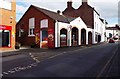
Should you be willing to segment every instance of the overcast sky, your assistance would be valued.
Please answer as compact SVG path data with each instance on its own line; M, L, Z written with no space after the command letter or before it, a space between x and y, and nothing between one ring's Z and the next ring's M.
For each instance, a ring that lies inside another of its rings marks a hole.
M17 2L17 21L19 21L19 20L23 15L31 4L34 5L38 6L38 7L47 9L53 11L57 12L57 10L63 11L67 6L67 1L69 0L16 0ZM106 21L110 24L108 25L113 25L118 24L118 4L119 0L98 0L100 1L96 0L88 0L88 4L96 9L96 10L100 15L100 16L106 20L108 20ZM73 2L73 6L76 10L81 4L81 0L72 0Z

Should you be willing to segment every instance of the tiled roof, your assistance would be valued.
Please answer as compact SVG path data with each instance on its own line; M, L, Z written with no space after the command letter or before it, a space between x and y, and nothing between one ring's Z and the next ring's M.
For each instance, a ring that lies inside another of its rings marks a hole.
M42 12L51 18L60 22L62 22L69 23L68 19L64 16L54 12L41 8L37 7L38 6L30 5L36 8L37 10Z

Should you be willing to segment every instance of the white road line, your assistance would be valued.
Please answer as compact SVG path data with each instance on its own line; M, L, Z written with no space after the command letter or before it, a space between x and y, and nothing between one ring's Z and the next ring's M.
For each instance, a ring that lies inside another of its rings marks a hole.
M33 67L35 67L39 64L38 63L42 62L36 58L39 58L37 57L33 57L35 56L31 53L29 53L30 57L34 60L35 60L35 63L29 64L28 66L18 67L12 69L6 72L3 72L2 76L5 75L6 75L18 72L24 70L29 69ZM75 52L75 51L84 50L82 49L76 49L78 50L68 51L67 52L65 51L63 52L49 57L47 59L55 58L56 57L62 55L66 53ZM41 52L41 53L45 54L43 53L49 53L47 52ZM83 47L86 48L88 47Z
M3 74L7 75L8 73L7 72L3 72Z

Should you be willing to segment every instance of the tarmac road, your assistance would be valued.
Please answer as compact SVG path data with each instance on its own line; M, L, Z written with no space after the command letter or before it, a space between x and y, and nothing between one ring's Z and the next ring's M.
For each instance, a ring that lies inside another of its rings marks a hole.
M56 56L49 57L48 59L44 61L38 62L36 64L28 66L26 69L19 69L17 70L19 71L8 74L4 74L3 77L96 77L94 78L103 77L117 77L119 76L118 69L118 64L114 64L112 63L118 62L118 56L119 55L116 55L120 53L118 50L120 49L120 44L116 43L110 43L106 44L103 44L95 46L85 48L81 49L72 50L70 51L68 50L64 51L64 52L59 50L59 52L61 52L63 53ZM20 64L29 62L33 61L31 62L35 62L28 58L30 57L25 57L25 59L23 58L17 60L14 60L14 64ZM13 60L9 61L6 61L8 62L2 65L4 66L3 69L4 71L9 70L5 68L7 68L11 65L8 64L12 64ZM113 71L114 68L114 73L112 73ZM18 61L20 60L21 62ZM117 58L115 57L117 56ZM27 61L28 60L30 61Z

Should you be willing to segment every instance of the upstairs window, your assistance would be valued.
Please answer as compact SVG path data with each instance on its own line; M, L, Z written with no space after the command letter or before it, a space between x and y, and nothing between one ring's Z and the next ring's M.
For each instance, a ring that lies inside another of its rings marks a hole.
M35 18L30 18L29 21L29 36L36 36L34 35L35 23Z
M42 19L40 23L42 24L40 24L42 29L43 28L48 28L48 19L44 19L43 21Z

